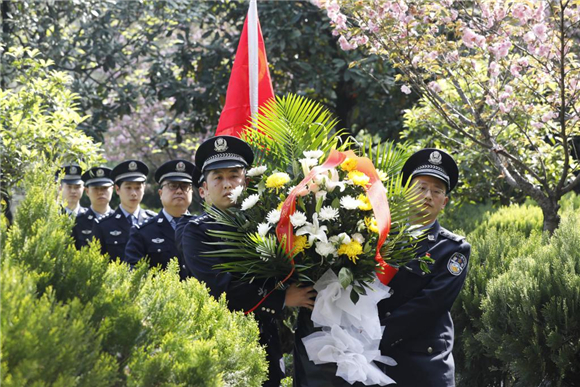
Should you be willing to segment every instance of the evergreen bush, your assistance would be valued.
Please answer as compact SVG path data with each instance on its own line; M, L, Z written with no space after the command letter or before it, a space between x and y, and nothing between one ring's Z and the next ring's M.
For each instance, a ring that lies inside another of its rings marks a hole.
M503 368L514 376L516 386L546 385L565 386L577 385L580 378L580 289L580 230L576 227L580 219L580 214L567 213L549 243L513 261L506 272L490 280L485 298L482 304L483 313L482 322L484 327L476 338L503 363Z
M149 270L146 264L139 265L133 270L121 262L108 263L108 259L100 255L98 242L76 251L70 237L71 219L60 213L56 200L56 188L51 170L43 169L30 174L26 179L27 195L18 209L14 223L7 232L3 225L1 319L2 385L110 386L119 385L144 386L155 385L210 386L260 386L266 376L265 352L259 344L257 324L251 316L229 312L224 298L217 301L210 297L205 286L194 279L181 282L178 275L178 264L174 260L166 271Z

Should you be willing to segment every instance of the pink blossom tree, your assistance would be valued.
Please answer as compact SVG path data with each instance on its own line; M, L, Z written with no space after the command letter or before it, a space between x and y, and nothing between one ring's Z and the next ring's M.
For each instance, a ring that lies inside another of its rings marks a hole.
M318 3L324 8L334 24L340 46L345 50L363 47L369 52L387 57L398 69L402 92L409 93L413 90L421 94L422 102L408 117L425 123L424 127L448 131L464 152L484 152L509 184L535 200L544 212L544 230L554 231L559 223L559 198L580 184L579 166L574 141L580 134L580 1L539 1L481 0L468 2L449 0L431 2L396 0L332 0Z

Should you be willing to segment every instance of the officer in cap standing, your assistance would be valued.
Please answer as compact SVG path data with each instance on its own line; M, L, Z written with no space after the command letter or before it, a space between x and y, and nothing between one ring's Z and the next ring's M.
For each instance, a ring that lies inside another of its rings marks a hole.
M111 178L114 182L115 186L115 191L120 199L120 204L116 211L107 216L96 220L93 226L93 236L100 241L102 254L108 253L111 260L119 258L123 260L126 245L128 241L130 229L131 227L156 215L153 211L140 209L140 205L145 191L146 180L149 170L146 164L137 160L127 160L117 165L111 172Z
M63 202L66 203L66 207L62 207L64 212L72 216L76 216L87 211L87 208L81 207L79 203L83 193L83 182L81 178L82 170L80 166L76 165L67 165L62 167L56 176L57 180L61 176L64 170L64 175L60 182L60 191Z
M160 266L164 269L172 258L178 257L180 264L180 268L183 267L182 258L178 252L175 243L175 230L177 223L182 216L188 213L188 208L192 202L194 173L195 167L193 163L185 160L173 160L165 163L156 170L155 179L160 186L158 191L163 208L155 217L148 219L132 228L126 248L124 261L128 263L133 267L142 257L148 257L150 267ZM199 173L195 178L199 179Z
M205 213L200 216L190 218L187 222L181 222L176 233L177 244L181 246L188 275L206 283L212 296L219 298L221 294L225 293L229 309L233 310L250 311L277 285L275 279L250 283L237 280L232 274L214 269L214 265L227 262L228 257L203 256L205 252L222 248L220 238L207 235L208 230L232 230L228 227L216 224L209 214ZM245 185L246 180L245 171L253 163L253 151L247 143L237 137L225 136L218 136L209 139L199 146L195 156L195 164L201 168L202 177L200 188L206 203L224 211L234 205L228 197L234 188ZM282 356L277 325L275 318L279 318L284 306L293 306L313 308L313 287L299 287L294 283L285 290L276 290L255 309L254 313L260 329L260 343L266 346L267 358L269 365L269 379L263 386L279 386L284 375L282 369Z
M77 215L72 232L73 237L75 241L75 247L80 250L81 247L87 245L93 235L92 230L94 222L100 218L108 215L113 212L109 205L113 191L113 181L110 176L112 169L105 167L94 167L82 174L82 180L85 186L85 191L91 202L90 208L82 214Z
M428 256L435 261L429 265L430 272L423 272L415 260L407 265L410 270L400 270L389 284L393 293L390 297L379 302L379 313L382 325L386 326L380 346L382 354L394 358L398 365L384 367L385 373L396 381L398 386L431 386L444 387L455 386L455 370L452 352L454 340L454 331L450 310L464 283L466 276L471 247L463 237L452 233L440 226L437 218L448 202L450 193L458 182L458 168L452 157L444 151L436 149L423 149L412 155L404 165L402 171L404 182L411 181L418 196L418 214L410 221L414 224L421 225L426 236L418 245L417 256Z

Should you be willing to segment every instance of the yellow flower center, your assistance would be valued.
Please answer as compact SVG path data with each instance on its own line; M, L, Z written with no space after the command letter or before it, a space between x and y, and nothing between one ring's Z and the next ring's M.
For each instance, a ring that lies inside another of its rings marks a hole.
M376 219L373 217L365 217L365 224L369 230L370 231L378 234L379 232L378 225Z
M358 171L352 171L348 173L348 179L352 181L355 185L364 187L368 184L370 180L369 176L368 176L362 172Z
M358 197L358 200L362 203L358 208L363 211L368 211L372 210L372 206L368 197L364 194L360 194Z
M275 188L277 189L282 187L287 183L290 181L290 176L286 173L279 172L271 175L267 178L266 183L266 187L269 188Z
M294 240L293 249L293 255L295 255L301 252L310 247L307 242L308 241L307 236L303 235L301 236L296 236Z
M347 244L341 244L341 245L338 250L338 254L341 255L347 255L350 260L354 263L356 264L357 258L358 260L358 255L362 254L363 250L362 245L358 242L355 240L351 240L351 242Z
M341 169L348 172L355 170L357 166L357 160L355 159L350 158L346 158L340 166Z

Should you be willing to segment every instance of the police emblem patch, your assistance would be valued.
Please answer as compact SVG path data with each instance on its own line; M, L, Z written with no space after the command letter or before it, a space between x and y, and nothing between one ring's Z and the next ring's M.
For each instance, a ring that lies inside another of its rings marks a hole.
M129 171L133 171L137 170L137 163L133 161L129 163L128 167Z
M82 230L81 232L86 235L91 234L92 232L92 230Z
M115 236L119 236L121 233L122 235L122 231L114 230L115 231L110 231L110 235Z
M181 172L185 171L185 167L186 168L184 163L182 162L178 162L176 165L176 171Z
M448 270L452 275L457 276L461 274L465 268L467 264L467 260L465 256L460 253L456 253L451 256L451 257L448 262L447 266Z
M164 239L160 238L157 238L150 240L154 243L159 244L164 242Z
M104 175L104 170L102 169L98 169L96 172L97 177L103 177Z
M429 162L432 164L436 165L440 165L442 162L442 156L440 152L436 151L435 151L431 153L429 157Z
M227 141L223 138L219 137L221 138L217 138L214 144L214 150L217 152L223 152L227 150L228 148Z
M77 168L75 166L71 166L70 169L70 173L72 174L76 174L77 172Z

